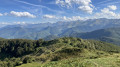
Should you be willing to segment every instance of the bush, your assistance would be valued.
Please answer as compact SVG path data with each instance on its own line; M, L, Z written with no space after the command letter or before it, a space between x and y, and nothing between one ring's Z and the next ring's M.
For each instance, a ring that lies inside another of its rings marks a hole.
M28 56L23 59L23 63L30 63L34 61L35 59L29 56Z

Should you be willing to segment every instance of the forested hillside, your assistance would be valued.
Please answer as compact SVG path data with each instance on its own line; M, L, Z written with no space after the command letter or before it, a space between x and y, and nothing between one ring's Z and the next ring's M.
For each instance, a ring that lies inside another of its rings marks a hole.
M44 41L43 39L35 40L16 39L4 39L0 40L0 60L1 58L0 65L2 67L12 67L21 65L26 63L37 62L37 63L44 64L45 62L58 61L62 60L63 59L78 58L85 59L93 59L102 57L112 55L110 54L118 53L118 55L120 51L120 47L118 46L112 45L112 44L99 41L89 40L85 40L78 38L69 38L63 37L65 38L54 39L56 40Z

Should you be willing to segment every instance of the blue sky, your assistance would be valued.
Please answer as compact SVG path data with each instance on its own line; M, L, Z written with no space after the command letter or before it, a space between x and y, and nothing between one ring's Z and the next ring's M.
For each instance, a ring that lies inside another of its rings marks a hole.
M106 18L119 19L120 17L120 0L0 0L0 24L16 24L33 23L42 23L49 22L53 23L59 21L73 21L82 20L91 19L102 18Z

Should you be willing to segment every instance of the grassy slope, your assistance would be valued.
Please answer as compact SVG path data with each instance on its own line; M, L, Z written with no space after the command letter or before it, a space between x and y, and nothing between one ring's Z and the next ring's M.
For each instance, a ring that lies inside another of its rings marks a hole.
M34 48L35 50L34 52L26 55L20 58L23 59L26 57L28 57L34 59L34 60L29 59L28 58L28 62L30 60L30 62L31 64L27 64L27 66L23 66L25 65L22 63L22 66L27 67L31 67L29 66L35 67L44 66L48 67L49 66L54 67L51 65L56 65L60 66L69 65L76 65L76 63L79 63L79 65L88 65L90 64L85 64L86 62L86 60L94 60L100 58L105 58L107 56L111 56L109 55L113 53L111 52L119 53L120 51L120 47L107 43L99 41L89 40L85 40L77 38L68 38L64 37L66 38L61 38L49 41L44 41L40 44L43 46L39 47L41 46ZM20 62L24 62L22 60L18 61ZM9 40L12 42L15 40ZM35 63L31 63L31 62L33 62ZM21 44L24 45L26 44ZM31 44L31 41L30 42ZM65 60L67 61L64 61ZM61 62L61 65L60 64ZM39 66L36 66L37 65Z
M114 50L114 46L116 49L117 47L113 45L111 44L106 43L92 40L83 40L75 38L60 38L60 40L59 38L55 44L48 45L46 49L48 53L49 51L47 50L52 50L54 49L55 51L56 52L52 52L50 51L50 54L48 54L49 58L50 59L45 62L46 63L37 62L39 61L32 63L24 64L20 66L17 67L94 67L98 66L99 67L99 66L106 67L110 67L110 65L112 65L116 67L120 65L119 62L120 60L119 61L120 55L119 57L120 53L119 55L112 55L105 51L108 51L112 49L113 50ZM81 44L82 46L82 44L88 48L90 49L81 49L72 46L79 46L76 44ZM41 55L40 57L44 57L47 58L45 54L43 54L43 56ZM53 59L57 61L51 61L53 60ZM108 48L107 49L107 50L104 49ZM56 59L57 56L57 60ZM117 65L118 63L119 65Z
M114 55L105 56L100 58L94 59L88 59L74 58L67 59L63 60L50 62L42 64L38 62L31 63L20 65L22 66L17 66L20 67L119 67L120 65L120 54L112 54Z
M96 41L90 40L89 42L88 40L86 41L81 40L81 46L83 42L85 46L86 43L86 46L91 45L91 49L92 48L91 50L88 49L82 49L82 51L78 52L78 53L74 50L75 54L70 51L70 54L67 52L68 48L60 50L62 49L57 49L57 51L53 53L50 54L53 56L59 57L63 58L58 60L59 61L48 61L44 63L36 62L32 63L24 64L20 66L17 67L101 67L99 66L104 67L119 67L120 63L119 64L120 60L120 54L118 54L110 55L109 53L105 52L103 52L107 50L103 50L106 48L110 48L111 50L110 46L114 46L107 43ZM64 37L62 40L60 38L59 40L63 42L62 43L67 40L67 43L73 43L74 45L78 43L80 44L79 41L78 42L75 37L75 40L74 38L70 39L66 38L65 39L64 41ZM94 43L94 46L99 47L101 48L100 49L98 47L98 50L92 50L93 49L92 45L93 46ZM64 47L66 46L70 48L68 50L77 49L78 48L71 48L67 45L64 45ZM51 47L60 46L60 44L55 44L57 45L51 45ZM103 45L105 47L102 47ZM106 43L106 47L105 45ZM101 47L102 48L103 48L102 50Z

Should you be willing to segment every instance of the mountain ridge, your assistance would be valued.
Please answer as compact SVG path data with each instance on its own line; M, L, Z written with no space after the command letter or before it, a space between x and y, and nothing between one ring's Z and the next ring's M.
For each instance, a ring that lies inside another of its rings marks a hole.
M107 19L104 18L100 19L94 19L83 21L66 22L48 23L32 24L18 25L11 25L4 27L0 28L0 37L7 38L21 38L30 39L28 38L33 39L37 39L44 38L51 35L55 35L59 37L63 36L67 36L71 33L78 33L89 32L100 29L104 29L113 27L117 27L120 26L120 22L119 24L120 20L118 19ZM22 31L27 32L22 35L18 35L20 34L17 32L21 32ZM16 28L23 28L21 30L21 31L18 29L16 32ZM10 34L11 33L16 33L16 35L12 35L12 34L10 35ZM11 32L7 32L8 31L10 31L11 29ZM5 35L3 34L7 34ZM40 33L40 37L39 35ZM6 30L7 29L9 30ZM43 33L45 34L42 34ZM65 34L67 35L64 35ZM9 36L6 35L9 35Z

